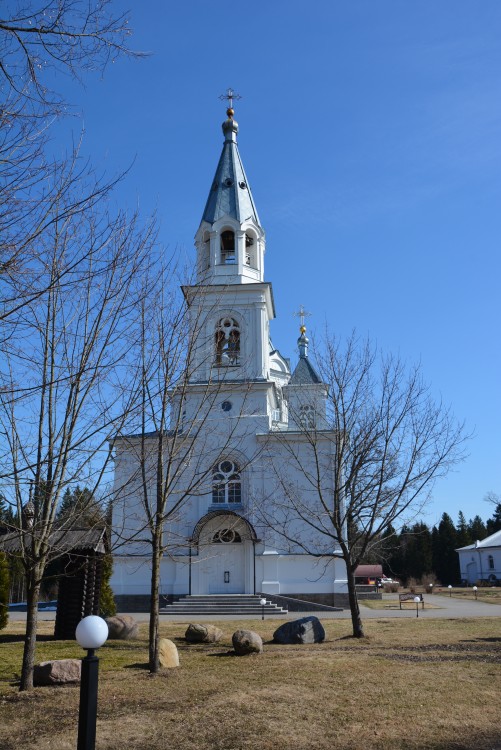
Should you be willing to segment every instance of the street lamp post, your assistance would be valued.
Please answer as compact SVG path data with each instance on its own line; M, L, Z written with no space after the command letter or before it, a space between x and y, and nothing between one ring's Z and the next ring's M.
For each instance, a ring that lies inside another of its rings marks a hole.
M260 602L262 609L262 618L263 622L265 618L264 615L264 608L266 604L266 599L261 597Z
M430 595L433 594L433 583L430 583L429 586L429 591Z
M476 585L474 586L473 587L474 594L475 596L475 600L477 600L477 593L478 589Z
M419 604L421 601L420 597L419 596L415 596L417 597L414 597L414 601L416 604L416 616L419 617Z
M82 659L79 716L77 750L94 750L95 746L97 710L98 680L98 672L99 660L94 651L104 644L108 636L108 627L105 621L97 616L92 615L84 618L80 621L76 629L76 639L81 647L87 650L87 656Z
M452 585L449 584L448 587L450 597L451 599L452 593Z

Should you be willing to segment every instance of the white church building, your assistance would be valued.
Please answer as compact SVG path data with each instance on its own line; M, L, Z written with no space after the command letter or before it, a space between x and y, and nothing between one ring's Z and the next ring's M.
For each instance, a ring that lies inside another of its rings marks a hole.
M291 491L305 503L319 500L306 464L312 460L311 435L315 433L315 460L321 465L322 491L328 495L332 474L334 435L327 427L328 390L308 359L308 341L303 319L301 324L296 367L291 371L290 363L271 343L270 324L276 316L271 282L265 281L265 236L237 146L237 127L231 103L223 126L224 144L195 239L197 260L195 284L183 289L196 345L180 403L174 403L172 414L183 413L170 428L190 435L197 423L196 460L188 462L178 481L198 489L184 499L180 513L167 519L161 568L160 596L162 605L187 595L260 594L280 602L282 597L340 607L347 605L346 571L337 543L320 539L316 556L314 535L299 518L288 514L287 497ZM148 607L151 575L150 546L143 537L144 519L138 482L138 445L155 444L156 435L132 435L115 441L115 499L113 512L114 568L111 582L119 611L140 611ZM205 482L195 481L189 471L205 474Z

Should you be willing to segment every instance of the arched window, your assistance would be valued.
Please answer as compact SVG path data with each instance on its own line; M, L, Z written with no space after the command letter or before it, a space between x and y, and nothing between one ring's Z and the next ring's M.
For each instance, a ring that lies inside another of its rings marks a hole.
M256 246L256 242L254 237L251 234L247 233L245 235L245 264L252 267L256 266L255 254Z
M238 466L235 462L226 459L213 466L212 485L212 502L215 504L241 504L241 484L240 471Z
M210 236L209 232L205 232L203 236L203 240L201 256L201 266L202 270L207 270L210 266Z
M299 421L301 425L304 429L315 429L315 412L313 406L309 405L302 405L300 408L299 417Z
M240 534L236 530L229 528L225 529L222 529L215 533L212 539L212 543L221 543L225 544L236 543L241 543L242 540Z
M238 322L234 319L229 317L221 318L216 326L215 339L216 365L221 366L235 366L240 364L240 330Z
M229 230L226 230L221 233L221 264L236 264L235 239L235 235L233 231Z
M489 555L488 557L488 561L489 569L492 570L494 569L494 559L492 555Z

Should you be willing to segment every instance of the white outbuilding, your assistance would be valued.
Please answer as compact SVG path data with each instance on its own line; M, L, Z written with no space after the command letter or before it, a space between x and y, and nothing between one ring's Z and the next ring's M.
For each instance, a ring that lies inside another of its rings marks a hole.
M482 540L456 550L459 556L460 570L461 579L467 583L473 585L480 581L485 581L494 584L501 580L501 530Z

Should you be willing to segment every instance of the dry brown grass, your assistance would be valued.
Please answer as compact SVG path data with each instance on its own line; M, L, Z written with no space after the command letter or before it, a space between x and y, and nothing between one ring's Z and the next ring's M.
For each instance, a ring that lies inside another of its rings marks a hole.
M141 625L141 641L125 643L111 642L100 650L101 662L97 750L166 750L311 750L392 750L407 748L418 750L492 750L500 747L501 631L499 619L435 620L408 618L366 621L367 638L359 642L349 638L350 622L342 620L324 620L328 640L322 645L286 647L269 643L277 621L223 622L224 642L210 646L189 646L182 640L186 624L164 622L161 634L176 641L180 652L181 668L152 677L144 667L147 659L146 626ZM20 663L22 625L14 623L0 635L0 749L5 750L71 750L75 749L79 687L37 689L31 694L19 695L13 677ZM242 626L254 629L264 637L266 650L258 657L231 656L231 633ZM38 659L82 655L76 643L47 641L39 643ZM48 634L53 624L42 624Z

